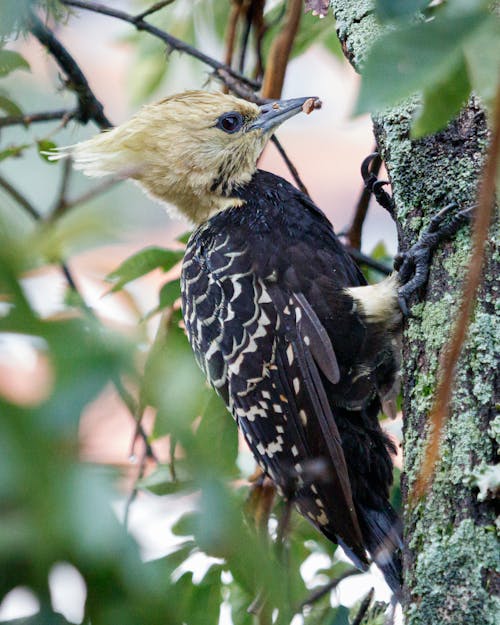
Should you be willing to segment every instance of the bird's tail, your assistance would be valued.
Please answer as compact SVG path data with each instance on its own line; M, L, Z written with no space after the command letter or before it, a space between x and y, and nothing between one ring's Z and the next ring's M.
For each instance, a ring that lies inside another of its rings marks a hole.
M381 510L360 507L359 513L360 523L366 547L372 559L382 572L388 585L397 596L400 594L402 582L402 562L401 558L402 540L402 525L398 515L388 503L387 507Z

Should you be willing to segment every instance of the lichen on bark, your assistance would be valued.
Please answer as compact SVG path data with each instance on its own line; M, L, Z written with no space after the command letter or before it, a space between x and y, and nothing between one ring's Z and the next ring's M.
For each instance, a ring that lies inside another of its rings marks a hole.
M435 392L441 353L447 342L459 303L461 284L467 270L470 251L469 228L463 228L453 240L443 245L434 257L429 280L421 301L412 308L412 317L405 324L403 344L404 477L403 494L405 502L405 580L404 607L407 625L495 625L500 612L499 589L500 550L495 528L495 509L492 499L478 500L477 469L494 465L498 446L492 426L498 394L498 366L500 355L498 280L500 273L500 254L498 248L498 227L492 227L486 250L486 265L466 343L456 372L455 389L448 422L441 442L441 455L432 485L424 500L410 506L409 495L421 465L422 454L428 434L427 417ZM488 143L486 120L478 100L472 98L461 114L440 133L417 141L410 139L410 127L417 100L409 101L374 117L375 135L392 184L400 246L403 250L416 241L422 229L437 210L453 200L462 208L474 205L477 185ZM331 0L345 54L355 68L359 67L381 30L374 17L371 3L351 0Z

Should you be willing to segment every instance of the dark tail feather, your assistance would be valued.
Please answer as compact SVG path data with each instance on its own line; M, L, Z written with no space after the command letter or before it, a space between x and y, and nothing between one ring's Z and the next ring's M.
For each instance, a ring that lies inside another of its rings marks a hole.
M402 524L394 510L387 503L387 509L379 510L360 507L359 513L361 527L367 550L372 558L384 575L386 581L396 596L400 595L402 580L402 563L401 559L402 539Z

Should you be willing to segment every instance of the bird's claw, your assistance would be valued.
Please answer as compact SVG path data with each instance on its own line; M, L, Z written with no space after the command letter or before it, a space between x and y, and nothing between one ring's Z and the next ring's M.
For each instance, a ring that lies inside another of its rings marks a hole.
M361 165L361 175L363 179L365 187L373 194L378 203L392 215L394 214L394 202L392 198L383 187L389 184L389 181L383 180L379 180L375 174L370 169L372 162L380 156L377 152L373 152L364 159Z
M464 223L469 220L473 207L456 213L445 223L446 218L452 210L457 208L457 203L450 203L433 216L417 242L405 252L397 255L394 261L394 268L398 273L401 286L398 290L398 301L400 309L404 316L410 316L409 303L411 296L427 282L433 253L441 242L452 237Z

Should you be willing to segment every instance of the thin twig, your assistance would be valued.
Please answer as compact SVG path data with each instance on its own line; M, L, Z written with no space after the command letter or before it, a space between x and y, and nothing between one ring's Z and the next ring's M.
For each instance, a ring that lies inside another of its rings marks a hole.
M360 250L361 246L362 230L367 213L369 203L371 198L372 192L365 184L363 188L356 206L354 217L346 234L350 247L355 249ZM371 164L371 172L376 178L381 168L382 160L378 154L373 160ZM377 151L376 145L372 151L375 152Z
M144 476L145 470L147 463L148 455L145 451L142 456L139 464L139 468L137 476L132 490L129 495L125 504L124 517L123 524L126 530L128 529L130 513L131 507L137 497L139 490L137 484Z
M0 174L0 186L19 204L35 219L38 220L44 219L42 215L21 192L16 189L13 185L2 176Z
M305 195L310 196L308 191L306 187L302 181L299 175L297 170L285 151L282 145L276 136L277 135L272 135L271 139L288 168L295 182L298 187Z
M363 600L357 613L351 625L360 625L364 617L367 612L373 598L374 594L374 588L371 588L370 590Z
M70 157L64 160L59 191L50 217L51 220L62 215L68 208L66 196L72 170L72 161Z
M389 275L392 273L392 269L383 263L366 255L358 250L344 243L344 247L351 257L356 263L364 265L379 272L384 275Z
M54 35L51 30L47 28L35 14L31 12L30 19L30 32L47 48L67 77L66 87L74 91L78 99L79 107L78 112L76 116L80 122L85 123L92 119L102 129L111 127L111 123L104 114L102 104L95 96L86 78L77 63L66 49Z
M356 569L349 569L325 585L311 593L300 605L299 611L303 610L304 607L311 605L320 600L324 596L333 590L344 580L354 575L360 574L360 571Z
M245 22L243 31L242 36L240 50L240 55L238 68L240 73L243 73L244 71L246 56L248 46L249 38L253 20L254 2L252 1L246 6Z
M457 320L445 349L433 406L429 416L429 429L430 433L419 474L416 480L411 500L419 499L425 494L431 482L439 456L441 437L448 419L450 402L454 383L456 368L467 332L481 279L485 253L485 244L488 238L489 228L493 218L495 203L495 181L500 159L500 85L496 94L491 142L487 154L482 176L479 184L477 206L473 222L472 241L473 250L469 263L469 268L462 290L463 294Z
M113 383L121 399L133 417L136 424L136 431L133 438L132 447L139 436L143 441L147 457L151 459L158 465L159 461L153 449L146 433L141 423L142 415L136 401L126 388L120 378L117 377L113 379Z
M223 80L224 72L228 74L237 80L255 89L260 89L260 84L240 74L224 64L210 57L188 44L168 33L152 25L140 18L122 11L110 8L99 3L89 1L77 0L61 0L62 4L91 11L100 14L109 16L129 23L134 26L137 30L147 32L160 39L166 43L170 49L185 53L199 60L214 69L216 75Z
M27 126L33 123L52 121L66 118L68 120L74 117L78 114L78 109L61 109L57 110L28 114L17 115L0 117L0 128L16 125L23 125Z
M175 0L163 0L153 4L153 5L141 13L135 16L135 20L142 20L146 17L150 15L159 11L165 7L173 3Z
M123 181L123 177L112 177L102 182L101 182L94 187L83 193L72 200L66 198L64 202L64 212L79 205L87 202L104 193L119 183Z

